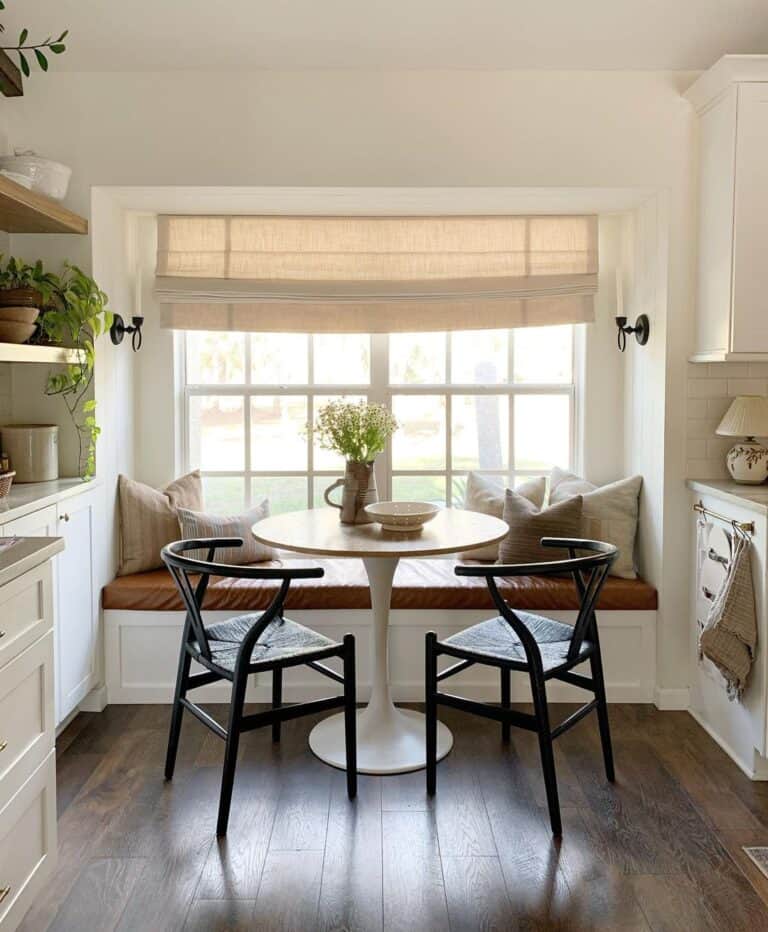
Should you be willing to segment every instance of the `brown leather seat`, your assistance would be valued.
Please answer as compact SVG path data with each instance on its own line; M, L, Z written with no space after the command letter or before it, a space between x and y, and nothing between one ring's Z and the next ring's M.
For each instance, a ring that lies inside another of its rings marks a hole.
M456 577L453 559L405 559L400 562L394 581L391 604L394 609L440 610L463 609L494 609L484 578ZM324 568L324 578L293 581L286 603L287 610L350 609L370 609L370 595L362 561L355 559L318 559L311 562ZM103 588L102 599L104 609L139 611L182 611L182 604L170 574L163 569L118 578ZM512 607L527 610L577 610L580 602L573 582L570 578L518 577L499 580L501 591ZM205 600L206 609L241 612L266 609L275 592L276 582L212 577ZM657 590L642 580L628 580L609 577L601 593L598 608L605 610L656 610ZM282 565L305 564L306 561L285 560Z

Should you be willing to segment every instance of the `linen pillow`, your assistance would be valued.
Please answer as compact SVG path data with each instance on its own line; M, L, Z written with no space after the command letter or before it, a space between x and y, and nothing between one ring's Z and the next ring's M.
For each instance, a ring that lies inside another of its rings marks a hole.
M469 471L465 493L464 509L488 515L501 519L503 513L505 488L500 480ZM546 477L534 477L523 482L515 491L535 505L538 511L543 505L546 493ZM460 556L465 559L497 561L499 553L499 544L497 543L462 553Z
M550 561L569 558L568 551L557 548L543 548L540 543L542 537L557 537L572 538L580 536L582 501L578 495L539 511L532 502L510 490L506 490L502 518L511 527L508 535L500 542L498 563L509 564Z
M201 510L203 506L202 481L198 470L173 481L160 491L123 475L118 476L118 495L120 518L120 555L118 575L128 575L163 567L160 551L167 544L180 538L177 508L184 507Z
M262 502L241 516L218 516L203 513L184 508L178 508L178 516L181 529L181 536L185 539L212 537L239 537L243 539L243 547L222 548L216 551L214 558L216 562L238 565L268 561L274 558L273 549L257 541L252 532L252 525L270 514L269 501L265 498ZM203 550L186 552L191 558L207 559L207 551Z
M638 475L599 487L573 474L554 468L550 478L550 504L561 502L576 494L581 494L583 499L581 536L614 544L619 550L619 554L610 571L610 575L628 579L637 579L634 562L634 554L638 520L639 496L642 485L642 476Z

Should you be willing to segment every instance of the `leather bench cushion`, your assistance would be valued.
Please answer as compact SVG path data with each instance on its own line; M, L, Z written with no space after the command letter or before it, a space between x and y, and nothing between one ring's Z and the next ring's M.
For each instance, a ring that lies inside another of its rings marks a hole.
M392 596L392 609L494 609L484 578L456 577L454 570L457 561L450 559L404 559L397 567ZM324 568L325 576L319 579L296 580L291 585L286 604L288 610L351 609L370 609L370 595L363 565L359 559L318 559L311 562ZM182 604L170 574L165 570L157 570L118 578L103 588L102 599L104 609L140 611L182 610ZM579 600L572 579L527 576L500 580L500 589L513 607L532 611L577 609ZM276 592L277 584L272 581L214 578L210 581L205 603L207 609L239 612L265 609ZM598 607L604 610L656 610L657 590L640 579L630 580L608 577ZM307 561L287 560L282 563L264 563L259 566L306 565Z

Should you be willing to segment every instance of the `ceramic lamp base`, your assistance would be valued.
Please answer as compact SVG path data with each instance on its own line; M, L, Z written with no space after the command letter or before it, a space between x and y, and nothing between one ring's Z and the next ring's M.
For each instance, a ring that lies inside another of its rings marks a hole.
M726 457L727 468L734 481L745 484L760 484L768 480L768 448L749 438L734 445L728 453Z

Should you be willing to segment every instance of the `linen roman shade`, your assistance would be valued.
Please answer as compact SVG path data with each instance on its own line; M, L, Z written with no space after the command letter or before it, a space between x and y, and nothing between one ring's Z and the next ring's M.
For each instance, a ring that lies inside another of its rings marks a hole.
M594 319L593 299L597 288L597 216L349 216L159 216L156 294L162 305L162 325L174 329L279 332L400 332L504 328L585 322Z

